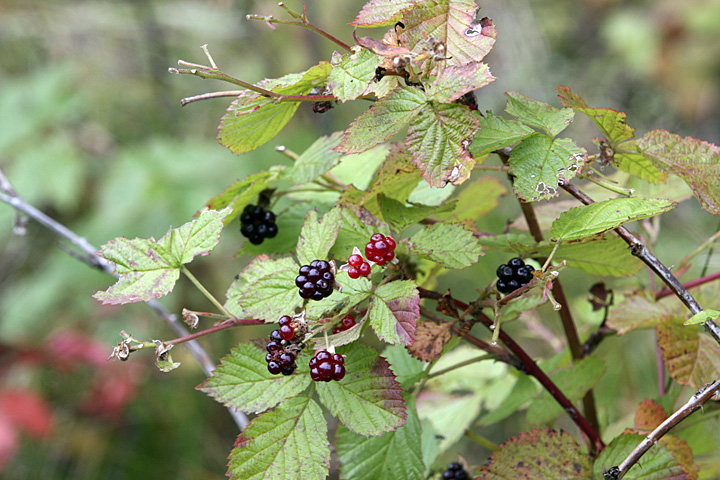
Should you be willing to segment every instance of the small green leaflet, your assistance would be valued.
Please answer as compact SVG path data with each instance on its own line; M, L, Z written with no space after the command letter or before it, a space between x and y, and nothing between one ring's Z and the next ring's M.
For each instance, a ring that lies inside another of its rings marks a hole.
M666 445L666 439L671 437L665 437L644 454L640 462L632 467L623 478L627 480L671 480L697 478L697 467L693 465L691 458L684 458L680 455L675 455ZM603 478L603 474L612 467L620 465L640 443L645 437L639 434L624 434L617 437L604 449L596 460L593 467L594 478ZM680 439L672 437L676 441Z
M615 148L615 154L613 158L613 164L619 169L626 172L653 183L666 183L668 174L660 170L644 155L640 151L635 140L630 140L622 143Z
M590 460L581 447L569 433L561 431L545 429L534 429L530 432L522 433L503 444L500 450L493 454L488 464L484 466L477 480L545 480L549 479L578 480L591 480L595 478L602 478L602 471L597 477L593 476Z
M283 178L288 180L296 185L306 183L311 181L323 174L338 164L342 155L340 153L333 150L338 144L344 132L336 132L329 136L323 136L319 138L298 157L291 168L286 168L283 172Z
M245 430L238 436L229 458L228 471L227 475L233 480L278 480L285 479L324 480L329 472L330 451L327 436L327 426L320 408L314 401L306 397L296 397L286 400L275 410L264 413L252 420Z
M431 260L445 267L458 269L467 267L477 262L479 256L483 254L482 248L473 233L456 224L437 223L425 227L410 238L414 250L420 255L426 255Z
M661 130L654 130L636 141L641 153L649 158L655 166L662 170L682 177L698 199L702 208L716 215L720 215L720 147L713 144L689 137L683 138L677 135Z
M475 157L483 157L497 150L514 145L535 133L535 130L516 120L507 120L487 112L485 116L478 119L480 130L474 137L470 150Z
M371 0L364 5L356 18L350 25L355 25L362 28L377 27L394 24L401 19L401 14L403 10L415 6L415 0Z
M188 263L197 255L207 255L219 242L223 224L223 218L230 213L230 208L221 211L207 210L196 219L176 229L171 229L158 241L138 238L130 240L124 237L117 238L102 246L99 254L108 261L115 263L119 278L118 282L106 291L99 291L93 297L105 304L121 304L146 301L166 295L172 290L179 276L182 265Z
M690 318L684 322L684 325L691 325L702 324L710 320L715 320L720 318L720 311L711 309L706 309L702 311L695 314Z
M619 143L634 137L634 129L630 127L626 124L626 114L609 108L590 108L581 97L571 92L570 88L565 86L559 86L556 90L563 106L570 108L585 114L593 121L607 139L611 146L615 147Z
M395 430L404 424L407 417L407 411L402 395L402 390L386 360L373 349L355 344L351 347L342 349L338 352L345 355L346 376L338 382L318 383L317 390L321 403L348 428L359 435L380 435L386 432Z
M215 196L208 201L205 206L210 209L214 210L218 210L227 206L232 206L232 212L224 218L223 222L226 226L239 215L246 205L250 204L257 196L261 192L266 189L279 178L285 167L279 166L273 166L267 171L263 171L250 175L244 179L236 181L221 193Z
M405 391L422 378L425 374L425 370L423 362L411 356L404 345L399 344L389 346L384 350L382 354L388 361L392 370L401 386Z
M515 174L514 191L524 201L534 201L551 198L558 195L558 183L571 181L588 158L585 149L578 146L570 139L554 139L546 135L534 134L521 141L513 150L509 160L510 173Z
M416 321L419 317L419 306L420 300L416 285L412 280L392 282L379 286L372 297L370 316L370 324L380 339L393 344L402 343L407 344L413 344L416 325Z
M296 251L298 259L303 265L308 265L314 260L323 260L327 258L328 253L334 244L340 228L340 219L341 215L340 208L336 207L322 217L322 220L318 221L317 210L311 210L307 213L303 227L297 245Z
M448 59L443 62L448 66L463 65L482 60L490 51L494 45L497 32L491 20L487 18L481 20L477 18L478 5L472 0L439 0L431 2L415 2L412 8L405 11L402 19L405 25L404 29L398 36L401 43L409 49L415 51L427 49L428 39L432 37L445 43Z
M646 218L666 212L675 207L677 203L668 200L660 199L626 198L619 198L577 207L565 212L552 224L551 232L555 239L566 241L579 239L605 232L631 221Z
M296 374L288 376L280 376L269 373L265 358L266 352L251 343L241 343L236 346L223 359L210 377L196 388L204 392L224 405L237 409L246 413L258 413L274 407L287 399L300 393L307 388L311 381L306 363L298 362L299 367Z
M380 99L354 121L347 130L343 139L335 150L345 153L361 153L390 138L401 131L427 104L427 96L418 88L402 87L397 89L391 94Z
M341 465L341 478L357 480L398 479L409 480L423 480L425 467L422 456L422 431L413 400L408 400L406 424L392 432L376 437L366 437L354 433L342 425L338 429L337 438L335 444Z
M572 121L574 117L574 111L569 108L558 109L546 103L538 101L524 95L514 92L509 92L505 94L509 98L507 103L506 112L517 117L522 123L545 131L549 136L554 137L564 130Z
M437 214L451 212L454 208L456 202L445 202L438 206L405 206L405 204L381 194L378 197L378 202L383 219L389 224L394 231L398 232L402 232L408 227L424 219Z
M219 128L218 138L221 144L237 154L251 151L262 145L277 135L292 117L299 106L299 102L277 102L271 98L263 97L254 92L245 92L231 103L226 113L222 118ZM313 87L324 86L332 67L329 62L323 62L300 74L289 74L279 79L260 82L258 86L279 94L288 95L306 95Z
M459 66L449 66L441 70L435 80L428 88L427 93L429 99L441 103L449 103L458 99L468 93L483 87L495 80L491 74L487 65L481 62L471 62L467 64Z
M368 50L357 45L353 47L353 54L341 54L334 52L331 61L333 68L328 78L328 86L331 90L333 95L344 103L348 100L353 100L364 93L373 80L379 59L377 55Z
M447 183L461 184L470 177L475 161L468 149L478 128L478 121L468 108L456 103L447 104L430 101L411 123L406 137L405 144L415 163L428 183L436 187L444 187Z

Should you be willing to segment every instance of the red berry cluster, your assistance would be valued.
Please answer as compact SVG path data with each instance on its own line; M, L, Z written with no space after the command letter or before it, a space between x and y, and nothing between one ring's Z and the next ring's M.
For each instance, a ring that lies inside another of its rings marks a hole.
M305 265L301 267L295 281L296 285L300 288L299 293L302 298L314 300L321 300L331 294L333 290L334 278L333 269L329 262L322 260L313 260L309 265Z
M280 328L273 331L270 335L270 341L266 347L267 351L266 360L268 364L268 371L272 374L277 374L290 375L295 371L296 367L295 363L298 351L302 349L301 338L301 325L289 316L282 316L279 322Z
M310 360L309 364L312 380L319 381L329 382L333 380L339 381L345 376L344 359L341 355L322 350L317 352L314 357Z
M340 324L332 328L332 333L335 334L345 331L351 328L356 325L355 318L350 314L348 314L342 319Z
M384 265L385 263L393 260L395 256L394 251L396 247L396 243L393 238L379 233L376 233L371 236L370 242L366 243L365 252L366 258L380 265Z
M362 276L368 276L371 271L371 267L369 263L363 259L362 255L356 254L351 254L348 260L349 267L347 269L348 274L351 278L356 279Z

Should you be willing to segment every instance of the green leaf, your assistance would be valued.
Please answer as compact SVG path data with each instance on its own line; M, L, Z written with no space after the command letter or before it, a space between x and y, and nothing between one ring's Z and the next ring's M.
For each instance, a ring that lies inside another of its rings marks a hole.
M460 65L451 65L442 69L434 81L427 90L428 99L441 103L449 103L458 99L467 93L478 89L485 86L496 79L491 74L487 65L479 61Z
M587 155L585 149L578 146L570 139L554 139L548 136L536 134L523 139L513 150L509 160L509 171L517 177L514 183L514 192L522 199L526 201L534 201L551 198L558 195L558 186L560 182L569 182L586 161Z
M153 239L142 239L138 238L130 240L124 237L114 239L101 247L99 254L107 260L114 263L119 277L118 282L106 291L99 291L93 297L105 304L121 304L146 301L166 295L172 290L180 274L180 269L183 264L188 263L197 255L207 255L219 242L223 224L223 218L231 212L228 208L221 211L207 210L196 219L176 229L171 229L157 242Z
M551 233L557 240L574 240L602 233L634 220L646 218L666 212L675 207L676 203L668 200L660 199L618 198L586 205L579 206L561 214L559 218L552 224Z
M324 480L329 472L330 451L327 436L327 426L320 408L314 401L306 397L294 397L283 402L276 410L267 412L253 419L243 432L238 436L229 458L228 471L227 475L233 480L291 479Z
M613 165L621 170L653 183L665 183L667 179L668 174L660 170L645 156L640 151L635 140L623 142L623 143L617 146L613 160Z
M361 435L380 435L384 432L392 431L403 425L407 417L407 412L402 395L402 390L386 360L378 355L373 349L355 344L353 347L339 350L345 357L346 376L338 382L324 382L317 385L320 401L349 429Z
M362 95L373 81L378 63L378 56L368 50L356 45L353 48L353 54L340 54L334 51L331 62L334 67L328 78L328 86L331 90L333 95L344 103L348 100L353 100Z
M251 343L242 343L235 346L222 360L211 376L201 384L197 388L215 399L223 405L237 409L246 413L258 413L274 407L288 399L300 393L307 388L311 381L305 364L299 364L298 370L295 374L287 376L274 375L268 372L267 365L265 358L266 352Z
M353 433L344 426L339 427L335 445L341 465L340 470L342 478L357 480L397 479L410 480L423 480L425 467L422 457L421 427L415 410L414 401L409 399L408 403L406 424L396 430L377 437L367 437Z
M208 201L205 206L210 209L214 210L218 210L227 206L232 206L232 212L224 218L223 222L226 226L233 220L240 215L245 206L252 203L259 193L266 189L279 178L285 167L279 166L273 166L267 171L263 171L250 175L244 179L236 181L221 193L215 196Z
M252 261L241 274L240 278L232 284L227 294L229 306L235 300L236 304L233 308L239 308L245 317L262 319L266 321L272 322L303 304L303 299L299 296L295 281L300 267L290 258L282 258L274 260L266 256L261 256Z
M619 237L608 235L588 238L591 241L563 243L557 249L554 258L567 261L568 267L575 268L587 273L597 275L619 277L633 275L642 269L644 265L640 259L633 256L626 242ZM539 253L545 256L549 255L554 246L550 244L546 247L538 249Z
M309 302L306 307L306 312L308 319L320 320L328 316L335 316L338 305L344 305L343 311L349 311L353 306L362 302L368 298L372 291L372 282L366 278L351 279L346 272L339 271L335 278L342 288L342 291L335 291L331 296L319 301Z
M630 127L626 124L626 114L609 108L590 108L581 97L571 92L570 88L565 86L561 86L556 89L563 105L585 114L593 121L607 139L610 145L614 147L619 143L634 137L634 129Z
M277 135L292 117L299 106L299 102L276 102L272 99L261 96L254 92L246 91L233 101L221 121L218 136L219 142L237 154L244 153L253 150L262 145ZM312 88L325 85L328 76L331 70L330 62L322 62L301 74L289 74L279 79L261 82L258 86L279 94L288 95L304 95L309 93Z
M396 379L404 390L406 390L422 378L425 374L424 363L410 355L404 345L391 345L386 348L382 354L388 361L393 372L396 376Z
M424 219L437 214L452 211L455 206L455 202L446 202L439 206L406 206L400 202L381 194L378 197L378 203L384 220L397 232L402 232L408 227Z
M359 153L369 149L393 136L402 130L420 111L427 103L427 98L424 92L416 88L404 87L398 89L389 95L380 99L354 121L347 130L340 144L336 147L337 151L345 153Z
M444 61L448 66L463 65L482 60L493 47L497 33L492 21L488 19L481 25L481 21L475 17L479 6L472 0L438 0L427 2L415 2L412 8L405 11L402 19L405 25L404 30L398 35L400 42L410 50L427 49L427 39L432 37L446 45L446 56L451 58Z
M338 164L342 156L340 153L333 150L339 143L344 132L336 132L329 136L323 136L319 138L298 157L291 168L286 168L283 173L283 178L296 185L310 182L325 173Z
M708 335L702 334L697 326L683 326L681 321L671 319L667 321L657 325L656 329L659 347L661 348L666 365L671 376L676 382L682 385L687 385L696 390L705 385L711 379L720 378L720 346Z
M479 425L491 425L505 419L535 399L538 393L538 389L535 383L526 374L520 374L512 390L500 405L480 417L478 421Z
M574 117L574 111L569 108L558 109L546 103L538 101L524 95L514 92L507 92L508 100L506 112L516 117L525 124L542 130L552 137L556 136L566 128L572 121Z
M420 255L425 255L442 266L459 269L467 267L477 262L479 256L484 254L478 241L471 232L456 224L437 223L423 228L410 238L413 248Z
M317 210L312 210L308 211L303 228L299 237L296 251L298 259L304 266L315 260L325 260L336 239L340 228L340 208L337 207L324 215L322 220L318 221Z
M477 118L465 107L456 103L451 104L426 102L424 109L420 110L409 127L405 142L408 151L427 182L433 186L442 187L448 183L459 184L468 179L476 162L468 150L478 126Z
M369 215L363 215L368 213L364 209L360 209L360 214L364 216L362 220L353 209L346 207L340 207L341 224L337 239L332 250L336 256L346 257L342 260L346 260L354 246L363 250L370 237L376 232L382 233L386 235L390 235L389 228L385 225L375 225L363 222L367 220Z
M677 135L661 130L654 130L636 141L641 153L649 158L655 166L662 170L679 176L684 179L698 199L702 208L716 215L720 215L720 147L713 144L689 137L683 138Z
M404 281L395 281L379 286L374 293L372 300L370 314L370 323L379 338L389 343L398 344L396 343L413 344L416 321L419 317L419 304L420 300L416 284L412 281L406 280Z
M569 433L546 429L534 429L530 432L522 433L518 436L501 445L501 449L493 454L488 464L484 466L477 480L545 480L553 478L567 480L590 480L602 478L602 471L598 477L593 477L589 457L584 453L582 448Z
M492 211L499 203L499 197L507 194L507 190L500 180L494 177L482 177L465 185L461 192L457 197L457 202L454 210L450 213L439 213L435 216L440 220L452 220L457 221L470 220L474 221Z
M629 480L668 480L697 478L696 467L688 462L681 462L665 444L664 439L644 454L640 462L629 469L628 473L623 478ZM620 465L639 444L644 439L644 435L634 434L624 434L617 437L604 449L596 460L593 467L594 478L603 478L603 474L612 467Z
M600 379L605 371L605 363L601 358L593 356L584 358L568 368L551 375L552 380L571 402L575 402L581 399ZM538 399L531 404L527 412L527 418L530 423L537 424L547 423L564 414L564 410L547 391L543 391Z
M488 112L485 116L478 119L480 130L474 137L470 150L476 157L483 157L497 150L514 145L535 133L535 130L516 120L509 120L493 115Z
M363 7L355 19L350 25L355 25L362 28L377 27L388 25L392 25L401 19L401 15L402 11L415 5L415 0L369 0Z
M690 325L701 324L705 323L710 320L715 320L720 318L720 311L711 309L706 309L699 312L684 322L684 325Z
M659 323L678 316L667 306L667 302L659 302L655 300L655 296L652 292L642 291L637 291L625 296L623 300L610 310L606 324L620 335L636 329L651 328Z
M435 430L442 433L438 448L441 453L445 451L456 443L472 425L480 412L482 403L482 397L476 394L460 395L455 395L438 392L427 392L418 403L418 413L421 419L430 423Z

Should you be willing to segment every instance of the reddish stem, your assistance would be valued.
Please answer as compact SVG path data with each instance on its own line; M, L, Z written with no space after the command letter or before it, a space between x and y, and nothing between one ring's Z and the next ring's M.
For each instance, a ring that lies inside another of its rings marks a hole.
M220 324L205 330L199 331L189 335L164 342L166 344L171 344L175 345L183 343L233 327L241 325L253 325L264 324L263 320L255 319L230 319Z
M713 274L711 274L683 284L684 289L688 289L705 284L720 278L720 271ZM655 294L656 301L657 300L674 294L673 290L669 289L665 289Z

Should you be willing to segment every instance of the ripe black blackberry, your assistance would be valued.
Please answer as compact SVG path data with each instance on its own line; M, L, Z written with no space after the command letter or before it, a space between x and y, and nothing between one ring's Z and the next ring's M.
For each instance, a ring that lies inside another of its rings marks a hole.
M496 272L498 279L496 286L498 291L505 294L508 294L523 286L527 285L533 278L531 267L526 265L521 258L517 257L510 259L507 264L503 264L499 266Z
M338 381L345 377L344 359L341 355L323 350L317 352L309 363L310 371L312 380L328 382L334 380Z
M253 244L258 245L262 243L265 238L272 238L276 236L279 231L275 222L275 216L273 212L269 210L265 210L261 205L247 205L240 216L241 226L241 234L247 238Z
M295 281L296 285L300 288L299 293L302 298L316 300L320 300L331 295L335 278L332 265L328 262L323 260L313 260L309 265L305 265L301 267Z
M449 464L446 471L442 475L443 480L467 480L469 477L467 473L463 468L461 464L457 462L454 462Z

